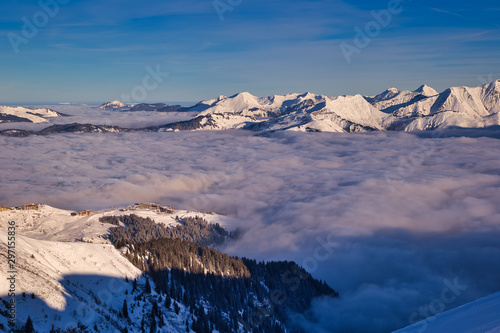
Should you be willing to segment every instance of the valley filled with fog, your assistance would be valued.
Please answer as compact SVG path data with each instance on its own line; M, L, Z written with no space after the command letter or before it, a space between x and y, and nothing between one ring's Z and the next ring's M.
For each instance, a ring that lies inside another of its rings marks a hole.
M145 133L64 134L18 138L0 136L0 178L2 182L0 202L12 206L34 202L71 210L98 209L127 205L134 202L155 202L183 209L227 214L244 232L240 239L226 246L225 253L265 260L293 260L340 292L341 298L327 301L317 300L307 315L294 316L294 322L308 331L325 332L334 330L384 332L400 328L499 290L500 256L500 158L499 131L494 128L463 131L449 130L421 133L392 132L352 133L309 133L285 132L263 135L241 130ZM457 286L454 300L437 302L450 284ZM141 125L152 125L147 117Z

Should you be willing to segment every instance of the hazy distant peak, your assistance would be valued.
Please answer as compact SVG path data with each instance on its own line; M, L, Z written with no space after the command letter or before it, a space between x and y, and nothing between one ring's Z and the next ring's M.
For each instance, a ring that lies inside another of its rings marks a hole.
M104 103L98 108L107 110L110 109L115 109L127 107L127 104L117 100L115 100L113 101Z

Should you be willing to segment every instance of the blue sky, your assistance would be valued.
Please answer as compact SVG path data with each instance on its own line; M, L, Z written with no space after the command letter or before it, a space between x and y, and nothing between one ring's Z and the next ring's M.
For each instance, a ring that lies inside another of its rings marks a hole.
M38 1L5 1L0 4L0 104L15 103L51 103L56 102L97 103L129 96L133 102L151 101L196 101L246 91L259 96L309 91L329 95L356 94L375 94L393 86L402 89L415 89L423 82L440 91L450 86L461 85L475 86L500 77L500 6L497 1L402 1L383 25L377 22L372 13L388 12L389 1L259 0L216 0L227 8L221 20L212 0L159 1L103 0L43 0L43 4L60 1L56 15L48 15ZM375 29L362 46L346 60L340 45L355 46L356 30L365 33L367 26ZM169 74L160 76L158 82L148 77L148 68ZM36 34L24 28L26 21L39 26Z

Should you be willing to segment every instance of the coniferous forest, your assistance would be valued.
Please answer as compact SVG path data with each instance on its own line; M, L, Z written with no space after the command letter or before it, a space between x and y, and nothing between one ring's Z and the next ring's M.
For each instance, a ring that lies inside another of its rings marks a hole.
M134 215L102 217L101 222L116 225L110 229L109 240L118 248L126 247L126 257L137 267L146 273L148 279L143 289L144 294L150 294L154 291L160 301L153 297L153 313L147 321L148 326L161 325L160 316L153 316L164 311L179 311L178 304L183 304L192 314L192 320L186 323L186 332L190 329L196 332L211 332L215 330L222 332L300 332L300 329L289 327L289 316L294 313L304 313L310 306L314 297L338 297L338 293L324 282L315 279L296 263L289 261L258 262L252 259L232 257L208 246L221 245L235 236L217 224L213 225L199 217L179 219L180 224L175 227L166 227L149 218L144 218Z
M175 227L170 227L155 223L151 218L145 218L132 214L131 215L115 216L105 216L98 219L102 222L117 226L110 229L109 236L110 241L120 249L125 243L132 243L143 242L155 239L164 238L176 238L191 241L201 245L212 246L221 245L226 241L237 237L238 231L230 233L218 224L210 224L204 219L197 216L195 217L175 218L179 225Z

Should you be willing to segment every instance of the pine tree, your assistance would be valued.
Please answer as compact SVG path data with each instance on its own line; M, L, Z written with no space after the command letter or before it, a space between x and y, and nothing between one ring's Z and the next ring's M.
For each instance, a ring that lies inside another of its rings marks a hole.
M144 333L145 333L145 321L144 314L141 321L141 332Z
M25 325L24 332L27 333L33 333L35 332L32 320L31 319L29 315L28 317Z
M151 319L150 333L156 333L157 324L156 321L156 315L154 311L155 310L152 310L150 315Z
M159 318L158 325L161 329L165 324L165 323L163 315L161 308L160 307L158 316Z
M152 305L152 313L157 316L158 316L159 312L159 308L157 303L156 300L153 300Z
M147 278L146 281L145 286L145 290L144 288L145 293L150 294L151 292L151 288L149 280L149 278Z
M126 299L125 299L123 303L123 307L122 312L124 317L127 318L128 318L128 307Z
M174 302L174 310L177 315L179 314L180 310L179 306L178 306L177 302Z

